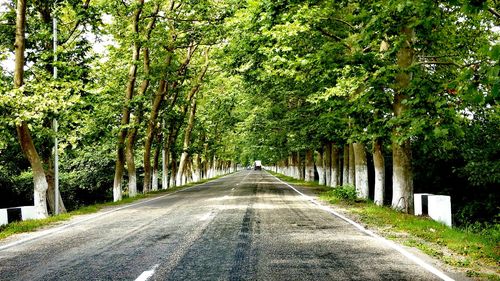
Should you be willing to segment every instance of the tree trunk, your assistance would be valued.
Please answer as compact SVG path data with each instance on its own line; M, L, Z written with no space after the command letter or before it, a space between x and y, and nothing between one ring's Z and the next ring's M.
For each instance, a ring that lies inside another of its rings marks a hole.
M37 215L40 219L48 216L47 205L47 200L46 196L48 188L48 184L43 166L39 156L34 145L27 123L23 121L21 124L16 127L18 138L23 152L27 158L30 163L32 170L33 174L34 190L34 205L37 210ZM19 10L19 3L18 8Z
M202 179L201 162L201 158L199 154L195 154L193 157L193 182L198 182Z
M46 176L48 184L47 194L47 198L48 206L52 214L55 214L55 188L54 181L53 172L47 171ZM58 203L59 213L66 213L67 211L64 204L60 191L58 194L58 198L59 202Z
M306 167L305 161L301 157L300 152L297 152L298 163L299 175L299 179L301 180L305 180L305 165Z
M161 143L160 143L162 147L162 153L161 151L162 157L162 189L167 189L168 187L168 155L167 151L165 148L165 144L163 140L162 141ZM162 127L163 134L165 129L164 126L164 122L163 120Z
M33 172L34 192L34 204L37 213L37 217L43 218L48 216L46 197L46 192L48 188L48 185L44 169L39 156L34 145L28 125L25 121L23 121L16 126L16 130L19 142L22 150L30 163ZM14 88L17 89L23 86L24 76L24 62L26 14L26 4L25 0L17 0L16 17L15 57L14 82Z
M334 145L335 144L331 144L331 187L336 187L340 185L341 174L340 165L339 153L339 148Z
M345 186L349 184L349 145L344 145L343 154L343 166L342 181L342 185Z
M374 201L376 205L382 206L384 202L385 184L385 166L380 140L374 141L373 153L373 157L375 173Z
M332 157L331 152L332 145L331 143L327 143L324 147L323 162L324 171L325 175L325 185L328 186L332 186L332 168L331 163Z
M161 80L157 90L155 96L152 106L150 117L148 121L147 126L145 140L143 161L144 169L143 193L149 192L151 188L151 151L154 139L155 131L157 123L157 119L162 101L167 91L167 81Z
M137 194L137 180L135 163L134 156L134 148L133 148L135 140L135 134L136 129L132 127L129 131L126 143L125 155L127 167L128 179L128 189L129 197L135 197Z
M176 187L176 180L175 176L177 173L177 157L173 149L171 149L171 169L170 186L172 187Z
M409 138L400 142L400 136L397 129L393 129L393 141L392 145L393 157L393 187L392 208L410 213L413 211L413 180L411 160L411 146ZM407 110L406 105L403 101L407 100L406 89L410 86L411 76L407 69L412 66L414 56L411 42L413 35L413 30L408 27L402 28L402 35L406 40L400 49L397 54L397 63L401 71L396 77L396 93L394 99L393 108L394 114L396 118L401 118Z
M158 185L159 165L159 158L161 149L160 147L161 137L159 137L159 140L158 145L155 149L155 151L153 160L153 164L152 183L152 189L153 191L157 191L158 189Z
M323 165L323 153L321 152L315 151L316 156L315 160L316 170L317 168L319 178L318 183L320 185L325 185L325 169ZM314 168L313 170L313 180L314 178Z
M305 173L304 180L310 182L314 181L314 165L313 152L312 150L308 150L306 151L305 160Z
M355 183L357 195L359 198L368 199L369 195L368 175L368 171L366 153L364 145L359 143L353 143L353 149L355 156L355 177L356 183Z
M355 185L356 181L355 180L355 158L353 144L349 144L349 168L348 183L351 185Z
M43 159L42 164L43 165L45 164L46 169L45 170L46 178L48 185L47 194L47 198L48 208L52 214L56 214L55 209L55 185L54 168L53 166L54 160L52 157L48 157L45 159ZM59 214L67 212L60 192L59 191L58 196L59 203L58 201Z
M137 38L134 42L132 53L132 61L130 65L128 76L128 80L125 94L124 105L122 111L121 127L118 135L117 152L117 158L115 166L115 174L113 186L113 198L115 202L122 199L122 192L121 188L124 169L125 151L125 142L128 131L126 127L129 125L130 119L130 102L133 96L137 73L137 69L140 53L140 44ZM139 22L143 4L144 4L144 0L137 0L137 8L134 14L132 25L133 32L135 37L138 37L139 33Z
M135 162L135 154L134 150L138 129L141 125L144 113L143 107L139 104L134 122L134 126L128 130L125 145L125 155L128 177L128 187L129 197L135 197L137 194L137 176ZM146 92L150 84L150 52L148 47L146 46L143 51L143 64L145 77L142 82L138 92L136 96L143 96ZM146 40L149 41L151 33L155 25L156 20L156 16L159 10L159 5L156 4L152 19L148 25L146 31Z
M177 182L179 183L180 179L183 174L185 170L188 157L188 150L190 145L191 133L193 129L195 120L196 110L196 98L195 96L192 100L191 105L191 109L189 118L187 126L185 130L184 140L183 145L183 150L180 161L178 173L177 171Z
M146 133L144 155L144 171L145 175L144 182L144 190L148 192L151 187L151 149L158 116L161 105L168 90L168 84L165 80L161 80L160 85L153 101L150 117L147 128ZM188 49L186 58L177 70L177 77L183 77L187 70L187 68L197 47L192 41ZM171 107L175 104L177 97L179 91L176 91L177 86L181 83L177 80L171 84L171 90L174 94L171 103ZM169 66L172 60L172 52L167 57L166 65ZM171 10L173 7L171 4ZM176 39L172 39L173 42Z

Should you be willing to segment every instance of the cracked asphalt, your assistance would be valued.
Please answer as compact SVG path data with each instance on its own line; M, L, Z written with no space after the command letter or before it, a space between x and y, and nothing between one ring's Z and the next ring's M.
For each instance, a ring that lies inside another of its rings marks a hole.
M0 280L316 280L442 280L411 260L345 221L320 208L265 171L242 171L225 177L172 194L142 201L123 208L77 218L60 228L15 236L0 242ZM19 238L27 241L13 245Z

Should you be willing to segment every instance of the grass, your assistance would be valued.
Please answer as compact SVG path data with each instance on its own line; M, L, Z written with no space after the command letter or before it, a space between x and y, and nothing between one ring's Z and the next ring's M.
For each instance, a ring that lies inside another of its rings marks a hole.
M456 228L451 228L425 217L419 217L398 212L388 207L382 207L368 201L363 201L341 198L348 192L320 186L316 183L305 182L274 173L277 177L294 185L302 186L310 188L319 195L319 198L334 205L355 220L378 233L382 236L408 246L417 248L428 255L435 258L459 271L465 272L467 276L483 280L500 280L500 225L496 225L491 228L478 233Z
M0 226L0 240L19 233L31 232L41 228L54 225L57 223L68 220L74 216L95 213L107 207L111 207L115 206L128 204L141 199L152 197L159 194L166 194L171 193L190 187L208 182L220 178L221 176L203 180L195 183L190 183L182 186L150 192L146 194L139 194L135 197L129 197L125 195L121 201L115 202L109 202L96 204L82 207L76 210L66 213L37 220L30 220L15 222Z

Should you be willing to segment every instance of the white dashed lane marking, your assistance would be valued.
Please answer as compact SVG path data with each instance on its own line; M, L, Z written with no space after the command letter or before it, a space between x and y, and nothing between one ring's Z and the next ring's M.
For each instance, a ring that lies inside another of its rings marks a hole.
M156 269L158 268L159 264L155 264L150 270L146 271L143 272L139 277L134 280L136 281L146 281L154 275Z

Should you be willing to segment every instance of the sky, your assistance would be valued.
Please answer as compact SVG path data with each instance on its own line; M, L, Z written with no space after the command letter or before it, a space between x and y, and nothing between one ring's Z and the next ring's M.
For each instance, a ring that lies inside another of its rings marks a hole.
M113 44L113 39L109 36L104 36L98 40L94 34L87 33L83 35L92 43L93 50L96 54L100 54L105 56L107 52L107 46ZM13 52L8 54L5 54L7 58L3 59L0 56L0 65L4 71L9 73L13 73L14 69L14 56ZM6 10L5 6L10 0L0 0L0 13L5 12ZM104 23L109 23L113 20L111 16L105 14L102 18Z

